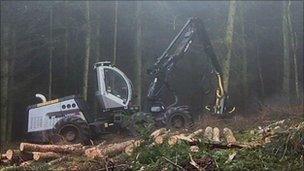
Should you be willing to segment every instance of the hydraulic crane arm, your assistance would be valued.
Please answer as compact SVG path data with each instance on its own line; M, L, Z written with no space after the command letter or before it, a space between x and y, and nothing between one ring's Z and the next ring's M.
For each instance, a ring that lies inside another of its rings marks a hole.
M169 88L167 82L168 76L177 62L186 55L194 39L198 39L199 43L203 45L205 53L210 60L213 67L215 71L217 78L216 99L212 109L210 107L206 107L206 109L211 110L215 113L219 114L223 114L225 109L225 105L226 93L223 88L222 74L222 70L212 46L210 40L203 23L200 19L196 18L190 18L175 37L168 47L163 53L157 60L151 69L148 70L149 75L153 78L149 88L147 97L152 103L155 102L160 101L160 94L161 90L165 87Z

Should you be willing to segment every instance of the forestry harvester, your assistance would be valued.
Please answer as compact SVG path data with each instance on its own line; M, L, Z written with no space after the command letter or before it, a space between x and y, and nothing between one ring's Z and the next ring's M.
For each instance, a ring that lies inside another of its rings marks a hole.
M137 133L139 126L145 126L149 125L164 126L177 129L190 126L193 121L193 117L188 106L177 106L177 97L168 85L168 77L177 62L186 55L194 39L203 45L205 53L210 60L217 80L217 85L215 94L215 101L212 106L207 106L204 108L216 114L231 113L234 109L227 109L226 104L227 95L223 88L222 75L222 71L202 21L197 18L190 18L173 40L163 54L159 57L154 65L148 70L148 74L152 77L147 96L147 103L145 107L145 112L139 112L139 106L135 106L131 105L132 95L132 86L131 82L124 73L109 62L99 62L94 64L94 68L96 72L98 89L96 95L98 101L101 108L100 113L92 115L89 111L86 102L79 97L74 95L48 101L42 94L36 94L36 97L40 98L43 102L28 107L28 123L27 132L32 141L47 142L51 140L53 136L61 136L65 141L74 143L77 142L84 142L95 135L99 135L115 128L129 131L134 134ZM164 91L171 91L176 100L170 105L166 106L162 100L162 95Z

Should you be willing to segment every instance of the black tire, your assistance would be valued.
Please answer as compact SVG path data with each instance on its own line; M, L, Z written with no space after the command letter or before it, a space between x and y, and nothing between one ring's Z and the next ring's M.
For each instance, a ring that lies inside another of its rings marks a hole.
M70 143L79 143L86 144L89 142L90 138L90 130L89 126L86 121L78 117L67 117L63 118L56 123L54 127L54 133L62 136L65 142Z
M193 121L191 116L187 110L179 108L174 108L169 110L167 114L167 119L166 124L169 129L173 130L177 130L182 129L189 128L193 125Z

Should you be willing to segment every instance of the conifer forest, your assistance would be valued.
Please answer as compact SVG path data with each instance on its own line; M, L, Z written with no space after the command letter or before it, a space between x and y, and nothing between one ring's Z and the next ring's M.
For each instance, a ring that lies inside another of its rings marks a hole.
M238 1L234 0L218 1L104 1L100 0L76 1L67 0L53 1L33 1L1 0L1 42L0 71L1 75L0 104L0 171L30 170L150 170L197 170L202 171L225 170L304 170L304 124L303 23L303 1L292 0L270 1Z

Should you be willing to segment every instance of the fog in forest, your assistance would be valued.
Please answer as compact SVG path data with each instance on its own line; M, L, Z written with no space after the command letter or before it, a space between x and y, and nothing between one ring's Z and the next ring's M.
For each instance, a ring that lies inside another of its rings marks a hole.
M295 110L303 116L303 1L297 1L116 1L1 1L1 142L20 141L25 139L29 121L28 114L30 105L42 102L34 95L38 93L44 95L48 101L71 95L78 95L87 101L90 115L100 114L104 110L96 97L98 78L94 69L94 62L109 61L126 75L131 82L133 94L129 105L139 105L142 112L147 112L149 86L155 81L153 76L148 74L147 70L153 68L155 63L190 18L197 17L202 21L221 69L220 73L223 79L226 102L224 103L231 108L235 107L234 115L245 118L257 116L266 111L273 111L273 115L286 112L285 109ZM190 113L195 118L200 118L211 112L204 108L215 104L218 80L212 60L198 41L194 39L188 52L175 63L167 78L165 86L170 85L161 91L162 106L169 107L174 101L173 91L178 98L177 106L187 105L191 108ZM292 112L284 116L291 117ZM251 121L245 122L250 125Z

